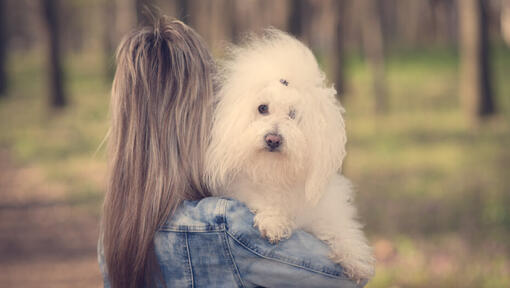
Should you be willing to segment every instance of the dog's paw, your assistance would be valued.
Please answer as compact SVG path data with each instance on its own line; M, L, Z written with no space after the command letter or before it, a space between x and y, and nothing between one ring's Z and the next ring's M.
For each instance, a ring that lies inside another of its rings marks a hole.
M283 239L289 238L291 236L293 228L293 223L289 218L278 213L271 212L265 211L257 213L254 217L254 227L258 228L262 236L268 239L268 241L274 244L278 242Z
M369 246L365 249L361 249L355 252L336 249L333 250L330 257L333 261L341 264L344 269L346 273L350 278L358 280L369 279L373 277L375 273L375 259Z

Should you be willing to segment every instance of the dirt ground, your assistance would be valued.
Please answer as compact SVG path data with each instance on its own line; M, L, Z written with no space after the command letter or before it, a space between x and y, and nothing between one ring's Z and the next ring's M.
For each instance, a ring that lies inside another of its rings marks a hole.
M0 151L0 287L102 287L101 277L96 258L96 247L99 218L89 209L85 209L82 204L69 203L64 200L65 189L63 187L51 186L46 182L38 169L14 164L6 151Z

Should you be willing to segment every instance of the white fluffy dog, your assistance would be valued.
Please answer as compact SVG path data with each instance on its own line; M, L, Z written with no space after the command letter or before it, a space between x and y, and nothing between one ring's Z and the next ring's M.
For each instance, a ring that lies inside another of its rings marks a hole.
M255 213L254 224L267 239L273 243L290 236L293 230L299 228L309 232L329 244L332 250L331 258L342 265L350 276L357 279L370 278L374 272L374 260L372 252L356 219L356 210L352 203L353 192L349 180L339 174L345 154L346 133L342 116L343 109L335 98L337 90L326 85L326 80L310 50L296 39L278 30L267 30L265 37L252 39L241 47L232 48L232 57L225 61L220 69L220 86L214 119L211 142L207 152L206 167L207 181L215 194L232 197L243 202Z

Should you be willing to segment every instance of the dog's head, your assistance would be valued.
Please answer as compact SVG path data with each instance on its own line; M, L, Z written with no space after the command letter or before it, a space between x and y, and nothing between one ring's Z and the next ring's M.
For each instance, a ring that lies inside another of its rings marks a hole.
M336 99L336 90L326 85L324 76L310 50L296 39L280 31L268 30L263 38L253 38L245 45L233 48L231 58L223 63L219 72L220 86L211 137L211 142L207 152L206 167L207 182L214 189L227 184L240 172L256 181L273 185L291 185L299 181L304 181L306 198L314 203L320 198L329 178L340 169L344 158L346 137L343 118L341 114L343 110Z

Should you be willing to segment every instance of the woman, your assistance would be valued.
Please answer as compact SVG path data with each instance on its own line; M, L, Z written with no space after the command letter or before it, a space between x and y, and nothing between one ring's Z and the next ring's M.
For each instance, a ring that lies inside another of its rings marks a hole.
M127 35L120 45L117 56L117 69L112 89L109 173L109 183L104 205L101 240L99 244L99 260L106 287L329 287L357 287L364 286L346 278L341 267L327 259L328 249L326 245L305 232L298 231L289 239L273 245L266 241L253 226L253 214L242 204L233 200L212 197L203 183L203 160L208 138L213 107L213 90L212 77L214 65L209 53L200 37L182 22L161 18L151 27L143 27Z

